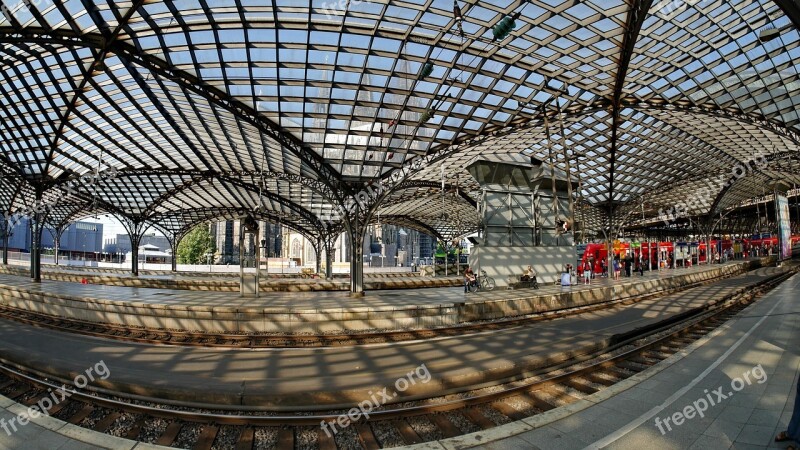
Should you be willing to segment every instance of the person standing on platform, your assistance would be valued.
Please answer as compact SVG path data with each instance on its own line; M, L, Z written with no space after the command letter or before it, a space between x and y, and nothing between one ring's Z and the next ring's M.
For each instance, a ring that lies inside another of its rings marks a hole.
M590 262L588 260L584 262L583 267L584 284L590 284L591 280L592 267Z
M617 257L613 261L614 280L619 280L620 276L621 269L620 266L620 261Z
M792 441L795 443L786 448L793 450L797 450L800 443L800 376L798 379L798 386L793 409L793 413L789 423L787 431L783 431L776 436L775 441L780 442Z
M468 292L468 288L470 283L475 282L475 276L474 271L468 265L463 274L464 278L464 292L466 293Z

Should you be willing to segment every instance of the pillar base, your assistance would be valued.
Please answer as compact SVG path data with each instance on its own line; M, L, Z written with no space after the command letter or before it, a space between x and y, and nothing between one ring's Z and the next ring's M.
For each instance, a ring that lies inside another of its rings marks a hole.
M365 292L361 291L363 292L351 292L349 293L349 297L356 298L363 297L365 296Z

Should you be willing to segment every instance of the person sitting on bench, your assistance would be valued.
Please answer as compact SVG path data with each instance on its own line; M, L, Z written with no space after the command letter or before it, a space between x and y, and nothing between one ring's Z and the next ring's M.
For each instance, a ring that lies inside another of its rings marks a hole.
M524 272L520 279L521 282L526 282L535 281L536 276L536 272L533 270L531 265L528 265L526 270Z

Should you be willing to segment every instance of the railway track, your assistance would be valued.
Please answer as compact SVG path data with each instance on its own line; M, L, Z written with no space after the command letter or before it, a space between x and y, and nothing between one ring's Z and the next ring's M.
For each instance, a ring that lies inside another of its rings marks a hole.
M533 378L493 387L425 401L396 405L372 412L368 421L359 422L330 435L320 427L321 421L332 421L347 411L333 411L323 414L286 415L267 413L231 413L174 408L77 391L68 400L51 407L47 412L56 418L99 432L154 444L194 449L229 449L244 450L277 448L284 449L377 449L437 440L483 430L538 414L574 402L649 368L715 329L742 310L759 295L777 285L796 272L789 272L719 303L715 308L662 329L618 343L614 349L606 349L602 355L590 355L572 365ZM34 405L61 385L9 367L0 366L0 393L24 405Z
M0 318L11 320L37 327L101 338L155 345L176 345L219 348L274 348L329 347L399 342L440 337L465 335L474 333L499 330L545 320L549 320L611 307L630 304L679 292L720 281L726 277L686 284L680 287L591 305L498 320L470 322L453 326L412 330L387 331L379 330L332 334L282 334L214 333L159 329L101 323L57 316L25 310L0 304Z

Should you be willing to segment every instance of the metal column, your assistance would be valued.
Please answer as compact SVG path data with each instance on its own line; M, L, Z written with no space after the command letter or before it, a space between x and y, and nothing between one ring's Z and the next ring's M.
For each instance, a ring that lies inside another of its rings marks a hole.
M363 242L365 231L365 227L357 217L349 223L347 231L349 239L351 261L350 262L350 296L364 296L363 265Z
M260 247L258 243L258 223L251 217L240 220L239 241L240 290L241 297L252 296L258 298L260 288L259 284L260 280L259 274L260 270ZM252 269L253 271L248 271L245 269Z
M332 269L333 263L333 246L332 237L326 236L323 240L324 245L326 266L325 267L325 278L330 281L333 277Z
M31 219L30 225L31 227L31 243L30 266L31 278L33 282L41 282L41 242L42 236L44 215L41 213L36 213Z
M321 272L322 244L321 238L317 238L315 249L315 273L319 275Z
M10 225L4 218L2 224L4 228L3 235L3 239L2 262L3 265L8 265L8 255L9 241Z
M59 264L59 256L60 238L61 234L58 229L55 230L54 243L54 263L57 267Z

